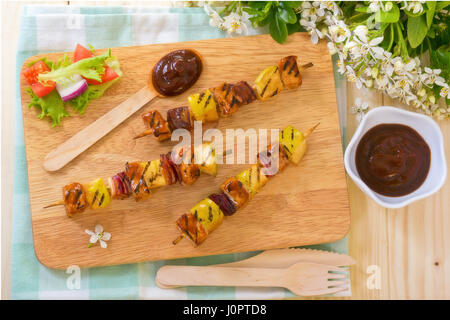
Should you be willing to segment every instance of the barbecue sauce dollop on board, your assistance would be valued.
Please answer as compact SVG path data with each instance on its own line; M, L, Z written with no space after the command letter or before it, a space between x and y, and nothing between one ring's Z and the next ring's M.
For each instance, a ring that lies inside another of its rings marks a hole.
M198 79L203 69L202 61L199 55L192 50L184 49L171 52L159 60L153 68L151 83L156 91L163 96L173 96L178 95L189 89Z
M356 152L355 160L357 170L362 180L374 191L385 196L397 197L406 195L413 192L420 187L425 180L428 174L430 166L430 148L421 136L413 129L407 126L399 124L381 124L372 128L364 134L359 143Z

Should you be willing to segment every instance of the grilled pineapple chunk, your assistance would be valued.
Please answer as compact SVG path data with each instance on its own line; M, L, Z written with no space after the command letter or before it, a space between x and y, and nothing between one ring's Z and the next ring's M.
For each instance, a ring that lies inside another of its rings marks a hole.
M195 147L194 150L195 160L194 158L195 163L199 165L200 172L202 172L216 177L218 169L215 151L213 147L212 143L204 143Z
M102 178L100 178L94 181L93 181L87 185L86 190L86 199L87 201L93 209L104 208L110 204L111 200L111 196L108 191L106 186Z
M149 189L161 187L167 185L167 183L165 179L163 174L163 170L160 159L155 160L149 161L149 164L146 171L144 173L144 180ZM144 168L147 164L147 162L146 161L144 164L143 162Z
M190 211L190 212L202 225L206 230L209 233L218 227L221 223L223 219L224 215L217 204L209 198L205 198L194 206Z
M279 70L277 66L270 66L260 73L256 80L254 85L257 93L258 99L264 100L277 94L283 90L283 86Z
M259 166L255 164L250 167L250 168L245 170L236 176L239 181L243 183L243 184L252 196L258 192L261 187L265 185L268 179Z
M289 160L294 163L298 164L304 155L306 151L306 140L302 132L289 125L280 132L279 139L281 145L285 150Z
M192 112L196 121L209 122L217 121L219 117L218 116L216 103L212 95L211 91L208 89L199 94L193 94L188 97L189 105Z

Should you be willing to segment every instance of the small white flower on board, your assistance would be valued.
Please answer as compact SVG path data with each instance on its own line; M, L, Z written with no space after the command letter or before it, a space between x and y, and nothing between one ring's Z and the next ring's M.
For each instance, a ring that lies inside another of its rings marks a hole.
M359 121L357 122L361 122L365 115L369 109L369 106L367 102L363 102L360 98L357 98L355 101L355 105L351 110L353 114L356 114L356 119Z
M107 248L107 243L105 242L111 240L111 233L103 231L103 226L99 224L96 224L95 227L94 231L93 231L86 229L85 232L92 237L90 237L90 242L88 246L88 247L92 247L98 240L102 248Z

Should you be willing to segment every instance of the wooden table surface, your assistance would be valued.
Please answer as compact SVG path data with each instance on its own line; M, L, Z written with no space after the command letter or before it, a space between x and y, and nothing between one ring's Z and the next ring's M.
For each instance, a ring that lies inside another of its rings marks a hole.
M394 210L382 208L369 198L348 178L351 209L351 228L349 234L349 254L356 259L357 263L351 271L353 299L450 299L450 179L448 179L442 189L434 195L410 205L402 209ZM14 140L15 76L15 61L21 12L25 4L45 4L49 1L1 2L2 32L2 164L2 269L2 298L10 298L11 278L10 256L12 219L12 194L14 155ZM359 90L351 83L341 81L338 94L346 94L347 113L342 114L347 124L346 141L349 141L358 124L351 110L358 96L372 107L384 105L399 106L403 105L376 91ZM108 5L108 1L53 1L52 4L75 5ZM115 1L113 5L171 5L171 1L165 3L157 2ZM447 146L450 142L450 120L439 122ZM450 148L446 149L447 164L450 168Z

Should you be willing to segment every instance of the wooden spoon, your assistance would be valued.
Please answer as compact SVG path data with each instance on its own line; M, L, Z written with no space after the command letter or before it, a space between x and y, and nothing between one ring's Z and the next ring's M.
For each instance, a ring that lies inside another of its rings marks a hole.
M152 81L152 74L156 64L151 70L149 84L107 113L102 116L47 154L43 166L46 171L55 171L60 169L95 143L133 114L143 106L157 97L167 97L157 91ZM200 59L203 66L203 60L201 55L195 50L189 49L187 50L193 51Z

